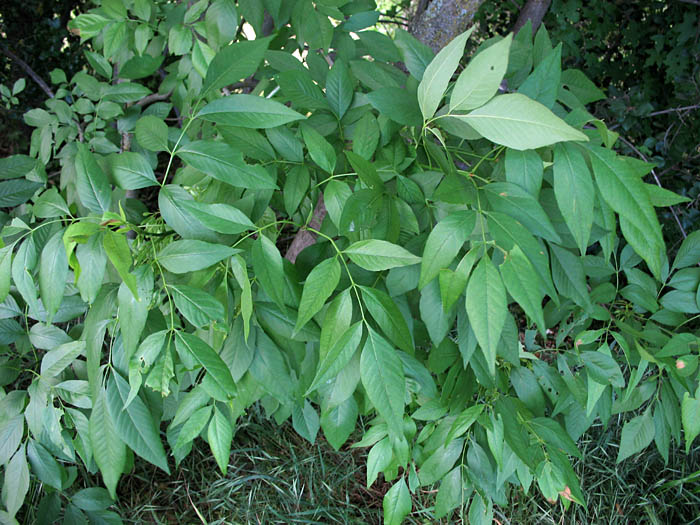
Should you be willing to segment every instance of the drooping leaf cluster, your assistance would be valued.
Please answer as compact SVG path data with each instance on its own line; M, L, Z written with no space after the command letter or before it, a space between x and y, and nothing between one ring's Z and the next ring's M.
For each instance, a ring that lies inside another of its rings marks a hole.
M700 236L693 232L670 261L655 210L680 198L643 181L650 165L614 153L616 135L585 109L601 95L580 70L561 70L560 47L526 31L485 42L471 60L463 61L467 32L436 55L403 30L390 36L373 30L375 4L367 0L166 2L103 0L100 7L74 19L70 26L91 44L90 70L57 80L57 96L24 116L34 129L30 153L0 160L0 201L7 210L0 251L1 374L0 464L4 467L3 518L17 516L33 478L50 494L70 490L80 462L91 473L100 472L105 488L74 494L64 511L94 521L118 519L110 509L121 477L142 459L168 473L204 440L225 474L237 419L255 402L280 424L290 418L295 431L312 443L322 434L335 449L346 443L363 417L366 431L356 446L368 447L367 484L382 475L393 484L384 499L384 523L401 523L412 507L412 493L439 482L434 517L463 508L473 523L490 523L494 505L506 505L512 487L541 491L547 499L583 504L585 498L569 458L581 456L575 443L594 422L627 412L617 462L654 443L665 457L672 443L689 447L700 431L697 328ZM317 239L292 262L285 256L292 237L303 234Z

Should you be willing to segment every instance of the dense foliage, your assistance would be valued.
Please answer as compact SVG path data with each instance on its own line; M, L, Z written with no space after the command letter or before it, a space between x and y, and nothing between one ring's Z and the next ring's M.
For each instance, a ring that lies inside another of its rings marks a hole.
M554 41L562 41L564 62L581 69L599 86L604 88L608 98L596 106L596 115L616 124L616 129L628 140L620 146L632 156L642 155L654 164L663 186L691 198L697 204L700 193L700 180L697 175L700 168L700 120L698 116L700 96L700 4L675 1L646 0L632 4L609 2L584 3L574 0L554 0L545 21ZM687 208L680 217L683 227L689 231L700 227L697 205ZM674 244L681 235L675 233Z
M33 130L30 153L0 160L0 205L6 208L0 253L0 415L0 464L4 467L3 521L19 516L32 479L43 484L46 495L36 511L40 522L51 522L61 511L75 520L119 522L111 507L122 475L143 459L168 473L205 439L222 472L226 472L236 420L256 402L278 423L290 419L297 433L313 443L320 429L333 448L343 446L362 418L366 432L357 447L368 447L367 484L382 475L393 484L384 499L385 523L400 523L411 510L411 492L439 482L433 515L468 512L470 523L490 523L494 505L505 505L514 488L540 491L547 499L583 505L584 495L568 458L581 456L575 443L594 422L625 414L617 463L654 444L665 458L671 446L689 448L700 431L698 340L700 233L691 233L670 261L654 208L682 202L683 198L643 181L652 166L614 152L617 135L585 109L605 96L579 69L561 69L561 45L553 46L545 30L486 40L465 67L460 66L469 32L457 38L436 56L403 30L388 36L370 29L379 18L372 0L266 1L201 0L191 5L140 0L102 0L101 6L75 18L69 26L87 42L90 68L71 76L54 70L55 97L24 115ZM100 473L106 488L70 489L79 472ZM317 237L293 262L283 257L300 234Z

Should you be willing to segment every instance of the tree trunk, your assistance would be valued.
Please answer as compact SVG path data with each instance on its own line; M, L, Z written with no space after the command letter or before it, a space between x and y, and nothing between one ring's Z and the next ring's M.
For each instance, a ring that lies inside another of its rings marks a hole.
M469 28L476 13L484 0L417 0L414 12L409 28L410 32L419 40L430 47L436 53L454 38ZM550 0L527 0L520 12L513 30L515 34L526 24L528 20L532 21L533 33L537 30L552 1Z
M430 47L436 53L457 36L463 32L471 25L473 18L484 0L419 0L408 30L419 40Z
M520 12L519 16L513 29L513 32L517 34L520 29L526 24L528 20L531 20L532 24L533 33L536 32L551 4L551 0L528 0Z

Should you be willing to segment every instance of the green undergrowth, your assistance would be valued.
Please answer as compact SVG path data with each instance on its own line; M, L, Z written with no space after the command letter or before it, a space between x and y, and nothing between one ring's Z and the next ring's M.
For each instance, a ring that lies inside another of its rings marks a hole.
M279 426L266 418L257 406L241 421L234 438L227 476L222 476L214 459L205 448L195 447L171 477L142 462L120 483L118 512L126 523L237 525L278 524L381 524L382 498L391 485L382 479L370 488L366 487L366 450L346 446L336 452L322 437L312 446L297 434L289 423ZM621 422L613 420L607 428L595 424L578 442L584 460L575 461L573 465L587 497L586 506L574 506L564 509L561 503L550 504L536 490L524 495L521 489L514 490L508 507L494 509L494 518L502 525L654 524L700 524L700 446L686 456L681 450L670 450L668 465L655 448L613 467L618 448L609 444L620 440ZM414 500L414 511L404 522L412 525L469 523L457 510L448 518L436 519L432 501L437 489L425 486ZM36 505L25 516L26 523L33 522ZM82 485L99 484L99 480L85 477ZM43 494L38 489L31 499L37 504Z

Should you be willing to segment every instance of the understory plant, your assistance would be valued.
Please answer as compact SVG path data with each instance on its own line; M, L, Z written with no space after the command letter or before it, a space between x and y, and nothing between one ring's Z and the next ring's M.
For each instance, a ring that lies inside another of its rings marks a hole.
M333 447L367 447L367 485L382 477L392 485L384 497L384 523L399 524L412 509L412 493L435 484L434 518L459 514L472 523L491 523L494 505L505 506L518 491L539 491L547 500L584 504L584 492L570 462L581 455L575 443L593 423L624 414L627 419L610 460L620 462L653 444L666 459L671 447L689 450L700 429L698 358L700 233L693 231L670 257L654 208L683 202L681 197L644 181L652 165L614 153L617 136L585 109L604 96L580 70L561 70L561 46L553 47L544 29L486 40L465 66L462 60L469 30L436 54L399 28L391 36L371 29L379 17L372 0L224 0L172 3L147 0L102 0L100 6L72 20L69 27L84 40L88 68L71 77L54 70L55 96L24 116L33 128L30 153L0 159L0 204L3 208L0 259L0 460L4 473L2 521L12 523L26 515L23 503L31 485L45 494L33 512L39 523L52 523L58 515L98 523L120 522L110 506L119 495L119 478L143 460L169 474L195 447L207 447L225 474L237 420L256 402L279 424L290 419L296 432L313 444L319 431ZM74 490L73 483L99 473L105 486ZM346 443L361 421L365 430L360 442Z

